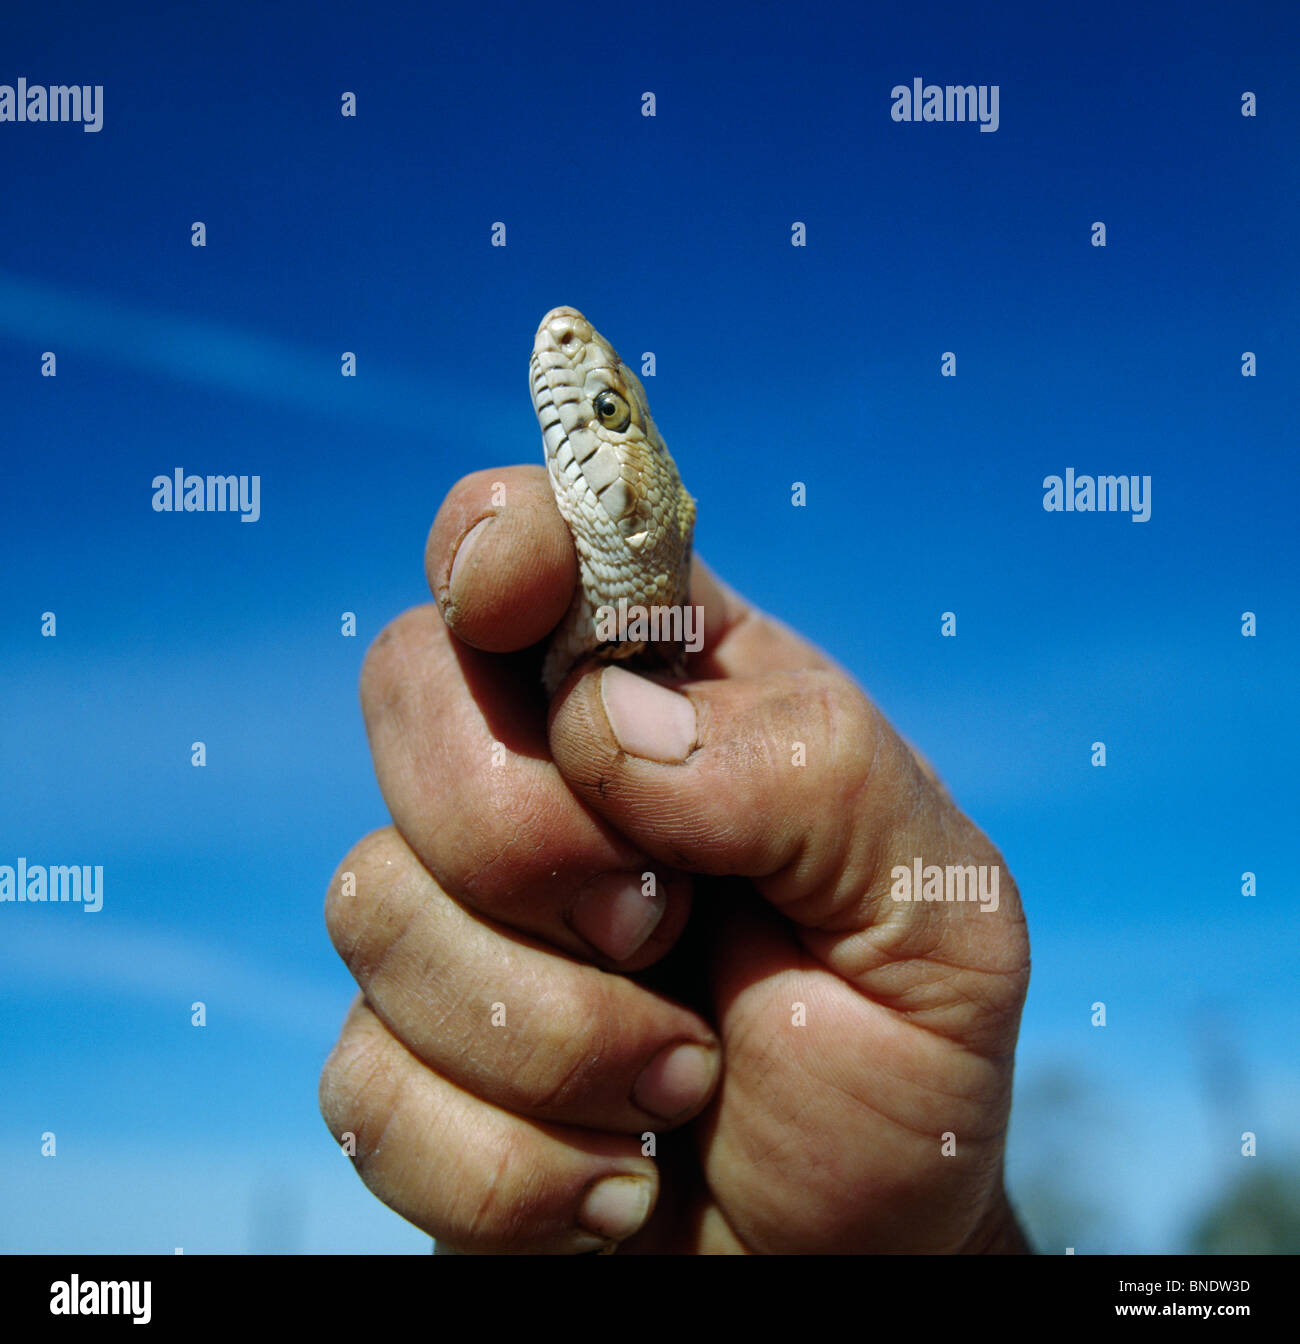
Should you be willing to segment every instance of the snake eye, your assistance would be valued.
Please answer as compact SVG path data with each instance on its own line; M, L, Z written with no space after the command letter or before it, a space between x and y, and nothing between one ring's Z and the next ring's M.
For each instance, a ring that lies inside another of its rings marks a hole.
M593 405L602 425L614 432L621 432L627 428L631 417L631 409L626 399L613 390L605 389L594 398Z

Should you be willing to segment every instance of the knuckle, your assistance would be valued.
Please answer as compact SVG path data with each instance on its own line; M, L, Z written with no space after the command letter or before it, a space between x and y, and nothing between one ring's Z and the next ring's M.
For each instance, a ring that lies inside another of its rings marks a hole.
M589 996L553 1016L534 1048L521 1063L517 1076L517 1084L526 1094L530 1106L546 1112L567 1113L588 1101L608 1063L609 1049L605 1023L608 1019L605 992L598 990L599 1000L594 1004Z
M806 744L809 764L816 768L803 779L815 779L818 789L825 785L825 771L839 776L860 768L865 748L870 749L878 736L879 714L855 684L837 672L811 669L789 674L780 679L787 683L777 688L764 707L764 725L769 739L780 747L795 740Z
M358 1160L379 1146L388 1118L394 1109L396 1088L390 1070L386 1067L382 1037L360 1029L349 1021L323 1067L318 1092L320 1110L328 1128L340 1141L345 1134L355 1134Z
M503 1135L489 1135L480 1139L477 1160L488 1179L459 1188L457 1203L449 1212L453 1240L472 1246L505 1249L525 1225L525 1192L536 1180L520 1147Z
M429 603L405 610L388 623L375 638L367 650L360 675L360 691L363 709L368 713L401 703L406 686L413 646L428 642L428 623L432 608Z
M375 936L375 913L383 895L393 883L395 874L403 870L409 861L409 851L393 827L385 827L368 834L355 844L340 864L331 880L325 899L325 923L333 945L348 964L365 957L367 940Z
M840 787L847 788L863 784L875 765L881 748L883 720L879 712L855 684L836 674L821 672L814 675L820 680L820 697L828 749L828 771Z

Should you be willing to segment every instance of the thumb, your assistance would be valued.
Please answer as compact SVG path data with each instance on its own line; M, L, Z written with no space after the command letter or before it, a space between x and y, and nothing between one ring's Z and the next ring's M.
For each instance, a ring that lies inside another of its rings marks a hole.
M805 949L869 996L979 1050L1011 1048L1028 971L1028 942L1016 887L994 845L958 808L851 680L835 670L811 670L682 683L671 689L612 665L573 681L551 707L551 753L574 793L647 852L683 870L750 878L765 899L796 926Z

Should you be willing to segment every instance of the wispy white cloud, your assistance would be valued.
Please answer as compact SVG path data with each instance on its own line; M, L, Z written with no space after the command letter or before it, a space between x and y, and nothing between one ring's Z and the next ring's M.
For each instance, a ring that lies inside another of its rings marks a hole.
M74 910L52 909L49 923L16 928L11 920L0 959L0 974L11 989L25 984L37 987L44 998L54 991L97 992L120 1000L222 1003L222 1012L242 1018L277 1036L307 1037L315 1042L335 1031L348 995L278 966L237 957L224 949L193 938L136 927L123 927L103 917Z
M78 349L102 360L185 382L365 423L379 422L426 434L435 418L456 401L446 388L402 376L368 364L359 378L340 377L340 351L307 351L256 332L144 310L0 273L0 333L38 343L40 349Z

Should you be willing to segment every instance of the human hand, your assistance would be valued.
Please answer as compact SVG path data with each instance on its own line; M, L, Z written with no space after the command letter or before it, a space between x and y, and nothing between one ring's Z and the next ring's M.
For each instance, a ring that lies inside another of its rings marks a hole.
M616 1240L623 1252L849 1252L1025 1249L1001 1186L1014 1045L1028 978L1028 940L1015 886L993 847L845 675L802 639L748 607L696 562L691 599L706 608L705 643L689 681L672 691L619 668L589 664L560 688L546 721L534 656L511 653L539 641L565 612L576 574L571 542L540 469L512 468L465 478L447 497L430 536L426 568L453 633L430 606L400 616L369 651L361 691L378 776L395 825L362 841L339 870L357 874L352 895L337 874L326 904L331 937L363 988L322 1077L322 1111L335 1134L356 1133L358 1170L380 1198L440 1239L466 1251L582 1251ZM923 868L972 865L998 880L996 908L890 897L918 858ZM657 873L655 897L641 894L645 871ZM504 505L490 503L493 481L505 483ZM641 1154L644 1133L654 1134L655 1160Z

